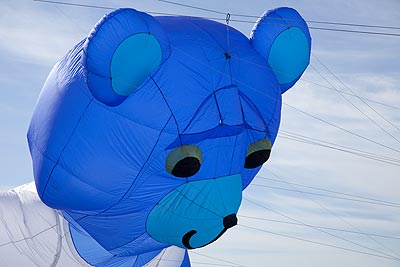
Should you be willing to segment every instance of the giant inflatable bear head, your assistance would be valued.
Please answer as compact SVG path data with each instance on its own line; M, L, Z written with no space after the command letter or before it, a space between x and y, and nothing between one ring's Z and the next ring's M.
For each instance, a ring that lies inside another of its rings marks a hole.
M174 245L187 249L202 247L212 242L237 223L236 215L241 202L242 190L247 187L269 156L279 128L281 107L281 94L294 85L309 63L311 40L306 23L294 9L280 8L265 13L254 26L250 39L230 26L204 19L189 17L156 17L131 9L119 9L103 17L93 29L87 38L78 44L54 67L43 88L29 129L28 136L38 194L44 203L53 208L61 210L70 224L75 245L85 259L84 245L80 245L82 233L91 238L105 251L117 257L153 254L168 246Z

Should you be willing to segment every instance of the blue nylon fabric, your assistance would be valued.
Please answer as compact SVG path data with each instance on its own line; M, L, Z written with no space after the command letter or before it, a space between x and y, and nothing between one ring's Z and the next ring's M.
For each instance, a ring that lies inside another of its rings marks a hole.
M77 44L52 70L41 92L28 132L28 139L32 160L35 181L40 198L48 206L61 210L69 223L75 247L83 259L97 266L142 266L163 249L175 244L182 246L183 228L199 232L190 239L191 246L198 247L211 242L223 229L223 217L237 212L240 205L241 191L249 185L261 167L245 170L244 165L248 144L267 137L273 145L279 129L282 100L281 93L291 87L297 80L282 84L282 80L270 69L275 63L268 61L270 50L279 51L278 56L287 47L285 35L279 36L286 29L296 26L305 34L310 49L311 42L306 24L297 12L287 7L268 12L255 27L250 40L232 27L206 19L187 17L156 17L131 9L119 9L103 17L85 40ZM185 144L196 145L202 152L203 158L199 171L188 178L175 177L166 170L166 157L177 147ZM284 26L264 26L268 16L287 19ZM173 221L183 221L181 229L174 224L168 232L164 226ZM285 59L283 54L281 62L292 65L294 55ZM295 51L304 51L298 44L291 44ZM186 256L182 266L191 266ZM183 190L189 201L176 190ZM169 208L163 209L165 202Z
M261 56L270 63L271 55L273 58L271 68L280 81L280 86L282 94L294 85L300 77L309 63L311 47L311 37L306 23L299 13L293 9L285 7L281 7L264 13L260 18L258 22L253 28L250 39L251 43ZM292 66L279 64L279 60L283 60L288 64L292 61ZM280 44L274 44L277 38ZM302 32L304 36L300 35L298 31ZM290 32L296 34L288 34ZM274 45L274 49L270 48ZM292 31L295 27L295 32ZM285 35L280 37L280 34ZM282 55L281 59L278 58ZM288 32L284 31L291 30Z
M111 63L115 51L122 41L133 35L143 33L151 33L157 39L160 44L163 56L162 61L169 57L169 51L168 42L164 39L166 38L158 23L149 15L145 13L139 12L133 9L119 9L102 18L94 28L86 40L83 50L82 60L85 66L85 73L89 90L97 99L110 106L115 106L121 104L126 98L126 96L122 96L115 93L112 89Z
M185 251L184 259L180 267L191 267L190 261L188 253L188 251Z
M123 256L116 256L112 253L106 250L91 237L79 224L75 223L69 223L69 229L71 234L72 242L79 245L78 253L86 262L93 266L128 267L136 267L142 266L159 254L162 250L155 250L150 252L132 256L133 255ZM70 217L66 214L66 218Z

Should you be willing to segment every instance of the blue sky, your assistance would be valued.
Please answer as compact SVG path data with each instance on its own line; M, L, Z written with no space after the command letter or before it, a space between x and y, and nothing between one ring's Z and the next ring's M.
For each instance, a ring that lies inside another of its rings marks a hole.
M301 193L295 190L326 194L328 193L298 186L290 186L281 180L304 185L398 203L400 199L399 166L392 165L329 149L293 141L284 134L277 139L271 158L250 187L245 192L238 225L215 243L191 254L195 266L207 266L200 263L227 264L195 253L199 253L247 266L301 267L310 266L355 266L374 267L399 266L399 261L333 248L275 235L279 234L384 256L393 255L400 258L400 239L374 237L329 230L318 231L304 224L400 237L400 213L398 207L389 207ZM0 88L2 95L0 99L0 123L2 127L0 134L0 189L5 190L32 180L31 163L26 141L26 131L40 90L51 68L74 44L83 39L106 10L73 7L35 2L27 0L3 0L0 18ZM400 131L381 118L383 117L400 129L400 113L398 109L367 101L376 113L356 97L346 97L356 106L392 135L387 134L374 124L336 92L309 82L313 82L346 91L345 87L331 76L317 60L313 57L309 68L297 85L285 94L283 99L286 104L283 108L281 130L330 142L337 145L347 146L392 158L400 159L399 152L388 149L345 132L295 110L291 106L389 147L400 150ZM331 69L345 84L360 96L390 105L400 107L400 37L395 37L311 30L313 41L312 53ZM396 0L374 1L260 1L208 1L181 0L182 3L195 5L224 12L259 15L266 10L281 6L295 7L307 20L335 21L368 24L400 26L400 2ZM88 1L80 3L119 7L131 7L141 10L200 16L217 16L209 13L150 0ZM231 26L235 27L248 36L253 24L231 22ZM302 224L298 225L248 218L253 217ZM314 68L331 81L331 85L318 75ZM262 229L271 233L254 230L245 227ZM380 29L361 29L379 31ZM261 177L278 180L268 180Z

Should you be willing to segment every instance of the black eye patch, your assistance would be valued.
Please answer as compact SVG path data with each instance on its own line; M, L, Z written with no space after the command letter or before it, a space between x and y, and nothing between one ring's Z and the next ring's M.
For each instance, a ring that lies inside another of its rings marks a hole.
M269 140L267 139L262 139L252 143L248 146L248 148L246 153L246 157L244 167L248 169L251 169L259 167L269 159L271 151L271 144Z
M166 170L171 174L176 177L180 177L185 178L192 176L197 173L200 169L202 161L202 153L199 147L192 145L183 145L176 148L172 151L170 153L167 157L166 162Z

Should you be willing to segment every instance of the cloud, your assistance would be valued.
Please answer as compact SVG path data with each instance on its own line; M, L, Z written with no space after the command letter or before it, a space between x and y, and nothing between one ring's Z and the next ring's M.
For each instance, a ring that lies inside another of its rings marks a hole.
M38 64L53 64L59 59L76 43L85 37L99 17L95 19L93 15L90 16L90 11L85 9L75 9L74 12L80 14L80 19L73 19L68 11L68 7L61 8L56 5L46 4L30 1L23 2L9 2L3 3L2 8L3 14L0 19L0 35L5 42L0 42L0 48L3 53L10 54L20 59Z

